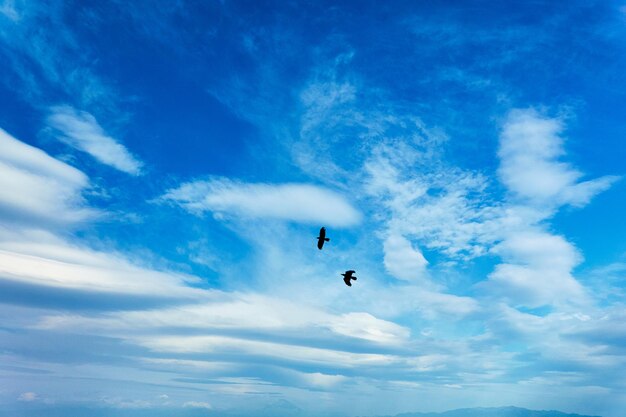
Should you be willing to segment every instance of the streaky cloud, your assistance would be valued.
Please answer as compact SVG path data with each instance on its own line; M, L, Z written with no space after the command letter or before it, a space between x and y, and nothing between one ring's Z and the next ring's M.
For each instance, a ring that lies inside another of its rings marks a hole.
M270 218L303 223L323 224L339 227L353 226L361 222L361 214L346 199L343 195L322 187L307 184L289 183L285 184L247 183L220 177L207 180L188 182L166 192L159 200L172 202L197 215L208 212L252 218Z
M100 125L94 116L84 111L80 111L70 106L65 105L52 107L51 112L47 119L48 125L55 130L56 136L59 140L76 149L89 154L102 163L132 175L140 175L144 164L130 153L127 148L114 138L108 135Z
M0 198L0 215L15 222L34 224L66 224L84 221L97 215L97 211L87 208L81 192L89 186L89 179L84 173L73 167L50 156L42 150L22 142L0 129Z
M199 292L188 285L198 282L198 278L178 273L168 273L138 266L125 257L112 253L102 252L68 242L42 232L37 236L47 242L32 241L28 237L20 241L5 240L7 236L0 234L0 281L37 287L49 288L51 292L58 291L62 296L62 290L84 292L106 296L128 296L166 298L193 298Z

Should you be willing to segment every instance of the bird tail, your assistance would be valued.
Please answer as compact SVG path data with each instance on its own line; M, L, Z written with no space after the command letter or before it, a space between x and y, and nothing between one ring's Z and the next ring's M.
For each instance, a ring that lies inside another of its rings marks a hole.
M331 239L328 238L323 239L327 242Z

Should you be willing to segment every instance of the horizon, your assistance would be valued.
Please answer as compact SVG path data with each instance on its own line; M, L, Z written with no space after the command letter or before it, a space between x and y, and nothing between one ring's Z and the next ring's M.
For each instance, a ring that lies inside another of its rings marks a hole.
M40 416L51 417L58 415L67 415L72 412L77 413L89 412L93 417L101 417L115 415L134 417L150 416L154 417L171 415L171 413L184 417L196 417L218 415L236 417L247 414L250 410L241 409L237 410L232 409L218 410L199 407L186 407L182 408L173 406L156 408L144 407L119 408L103 405L82 406L74 405L70 407L64 406L36 404L30 403L28 407L20 408L18 412L25 412L30 416L36 417ZM485 417L485 413L494 417L601 417L599 416L584 416L577 413L567 413L556 410L531 410L524 408L512 406L505 406L501 407L485 407L463 408L434 412L410 412L400 413L393 416L375 416L379 417L410 417L414 416L433 417L437 416L462 417ZM262 409L253 411L255 415L289 416L293 417L297 416L306 417L314 414L308 413L282 398ZM7 410L0 410L0 416L13 414L4 414ZM339 417L343 414L336 413L328 415Z
M626 406L626 221L626 123L626 2L575 0L562 7L555 2L326 2L157 1L150 5L120 2L3 0L0 7L0 410L27 416L50 408L77 417L86 409L104 409L130 416L172 411L181 415L253 412L289 403L308 416L389 416L406 413L507 406L606 417L619 417ZM317 247L322 226L329 240Z

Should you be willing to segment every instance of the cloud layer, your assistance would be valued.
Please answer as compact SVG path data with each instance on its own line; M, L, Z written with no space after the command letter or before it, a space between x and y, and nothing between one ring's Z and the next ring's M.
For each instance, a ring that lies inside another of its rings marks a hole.
M623 240L624 184L611 174L623 174L623 71L626 61L624 14L614 6L574 0L567 6L487 3L436 7L424 1L383 6L366 3L276 5L230 2L163 2L150 8L127 2L51 2L9 1L0 6L0 62L2 102L0 152L0 404L20 416L54 407L73 417L83 405L102 414L157 415L210 413L252 415L381 415L462 407L510 405L621 417L626 406L626 371ZM321 252L315 246L315 232L326 225L331 239ZM347 288L339 274L355 268L359 280Z

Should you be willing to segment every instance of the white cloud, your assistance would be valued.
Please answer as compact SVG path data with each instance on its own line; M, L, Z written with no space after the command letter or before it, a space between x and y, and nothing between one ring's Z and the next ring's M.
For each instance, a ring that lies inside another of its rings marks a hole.
M371 366L378 366L382 367L394 364L406 363L405 359L400 356L380 353L364 353L294 344L287 344L223 336L200 335L202 336L185 335L170 336L154 335L146 336L138 335L129 337L130 340L155 352L175 354L208 354L219 355L228 354L242 357L253 356L296 363L300 366L305 365L321 365L342 368L355 368Z
M309 373L298 372L296 374L301 381L305 386L309 386L314 388L329 389L335 388L338 385L348 380L348 378L342 375L332 375L320 373L319 372Z
M558 161L564 154L562 132L564 128L563 123L560 119L546 117L531 109L518 109L510 112L504 124L500 139L500 147L498 153L501 161L499 171L500 179L516 197L534 204L543 205L558 205L569 204L575 206L585 206L593 196L609 188L619 177L607 176L584 182L579 182L583 174L567 163Z
M51 113L47 119L48 124L57 131L57 136L59 140L81 151L88 153L102 163L113 167L121 171L134 175L140 175L143 163L138 160L118 141L107 134L92 115L86 112L77 110L69 106L56 106L51 108Z
M447 316L448 318L463 317L480 310L480 304L476 299L466 296L461 296L419 289L409 293L414 295L414 301L417 305L417 308L428 318Z
M271 218L299 222L321 224L339 227L359 224L362 215L341 195L322 187L304 184L285 184L245 183L224 178L214 178L209 180L186 183L175 189L169 190L160 200L165 201L173 201L192 213L199 214L208 211L224 214L255 218Z
M294 161L304 172L329 184L348 189L361 181L360 175L355 175L362 167L363 158L366 157L371 148L381 144L397 149L396 156L401 160L411 158L417 153L422 159L430 157L439 150L448 137L438 129L429 129L419 117L405 109L399 109L384 101L380 102L380 96L369 97L358 77L345 77L349 80L338 81L337 69L351 60L353 53L339 56L331 68L320 66L300 94L300 100L303 108L298 123L299 135L291 150ZM411 150L408 155L403 152L407 148ZM341 149L341 152L333 152L333 149Z
M209 410L213 408L211 404L207 402L193 401L188 401L183 404L183 407L188 408L200 408Z
M19 232L6 232L0 228L0 279L8 282L21 283L51 288L85 291L95 293L125 294L138 296L194 298L198 291L188 287L187 283L198 282L197 278L183 274L162 272L139 266L120 254L98 251L74 244L41 230L23 230Z
M0 213L13 221L42 222L49 224L74 222L83 221L95 215L97 211L83 207L85 203L80 193L89 185L87 176L80 171L64 163L53 158L41 150L17 140L0 128Z
M307 88L303 90L300 96L302 102L307 109L304 114L302 121L302 130L308 130L317 126L321 120L327 117L339 106L351 102L355 99L356 91L355 86L347 82L339 84L331 81L329 82L321 82L311 83Z
M408 341L411 332L406 328L398 325L392 322L379 319L367 313L358 313L354 312L345 314L332 320L329 328L336 333L348 336L372 341L384 344L397 344Z
M19 395L18 400L18 401L27 402L31 402L35 401L39 399L39 397L36 393L32 392L24 392Z
M494 284L498 291L516 305L523 305L534 307L545 305L562 305L568 303L580 303L585 301L587 296L582 286L571 274L574 267L581 262L582 258L576 249L562 237L543 232L522 232L510 237L494 248L494 253L502 257L505 263L496 266L495 270L489 277L489 283Z
M543 116L533 109L516 109L509 113L502 129L498 154L500 158L499 177L511 194L513 202L508 202L499 221L501 242L491 251L505 260L490 275L486 286L515 305L534 307L546 305L557 306L586 303L590 300L583 287L572 275L573 269L582 261L582 257L575 247L563 237L547 232L541 222L552 217L557 209L563 205L584 206L598 193L608 188L619 177L609 176L579 183L583 174L559 158L565 155L561 134L564 128L562 120Z
M570 270L582 260L581 256L575 248L562 237L542 232L529 232L521 234L516 234L500 244L493 251L506 260L528 265L530 264L544 268L554 268L566 270Z
M84 244L77 243L68 233L59 238L59 231L96 217L100 213L88 207L80 193L89 186L88 177L80 171L51 157L41 150L19 141L0 129L0 283L3 292L25 303L41 303L42 292L46 294L45 300L52 303L67 302L69 298L76 297L72 304L80 304L80 299L96 308L100 305L119 305L120 300L126 303L155 302L170 299L193 299L199 292L189 285L199 282L199 278L179 273L158 271L115 251L93 250Z
M198 304L110 314L86 315L91 321L81 321L74 316L65 316L45 322L53 334L56 324L67 323L66 330L79 332L85 328L95 334L120 337L128 342L130 337L169 337L167 346L184 346L190 340L192 347L202 347L202 342L206 342L207 350L214 348L225 354L220 358L241 358L242 368L251 373L257 371L247 363L258 351L271 352L278 346L274 358L301 359L308 363L321 355L331 365L344 366L344 359L350 359L349 347L336 345L345 340L353 346L362 339L358 349L378 343L386 347L375 346L377 352L394 350L400 344L403 352L415 358L410 364L392 355L385 355L387 359L396 360L400 368L412 364L410 371L425 372L445 371L420 385L414 374L393 375L394 370L382 365L381 378L405 378L412 387L419 388L439 379L444 386L456 387L461 384L449 383L448 379L496 378L513 369L502 358L500 347L495 343L483 350L474 346L454 349L467 341L466 333L473 323L468 315L482 309L475 299L425 290L421 287L401 284L386 286L385 280L368 269L362 268L364 278L352 293L335 291L331 297L314 280L300 279L286 293L291 292L289 300L254 295L228 294L203 290L204 297L198 297ZM424 274L427 263L418 247L435 250L452 258L471 258L485 254L496 242L503 241L491 252L503 258L501 269L523 268L530 273L554 273L554 282L567 284L564 299L577 298L576 285L570 273L581 259L575 248L562 237L548 234L536 225L547 217L541 207L518 205L492 203L484 189L489 183L484 175L439 166L440 160L431 165L437 168L422 176L426 169L420 156L425 152L418 140L404 133L421 130L408 118L394 118L392 112L380 111L381 118L371 119L370 114L341 107L363 96L363 91L356 91L355 83L334 81L310 88L302 96L304 106L312 105L308 114L302 118L301 131L315 150L307 161L311 173L319 167L317 157L335 145L329 135L320 134L319 126L327 122L331 133L342 123L357 129L340 132L348 139L340 143L340 147L350 142L350 151L362 146L362 139L369 136L379 143L381 138L389 136L388 148L398 150L385 160L372 158L369 194L374 201L373 222L380 221L380 230L369 230L365 240L384 250L384 263L389 273L401 279L416 281ZM6 261L15 276L21 274L58 286L77 285L81 288L103 288L138 295L148 291L171 293L187 285L186 279L173 278L167 274L157 274L148 279L144 275L153 272L148 268L134 268L131 261L118 254L94 252L59 239L57 243L39 239L33 234L20 241L3 240L3 250L21 256L29 261L19 265L14 256ZM212 198L206 205L203 196L175 201L197 213L208 211L262 218L293 219L294 213L301 212L306 221L299 218L294 221L325 222L331 215L325 214L315 217L302 207L312 202L299 194L280 185L231 183L217 180L207 194ZM563 188L553 200L575 204L583 202L607 184L599 180L577 184L578 179L561 173L576 171L567 166L555 164L543 173L556 173L548 186L540 191ZM506 297L518 292L522 301L533 304L554 298L555 288L539 288L545 284L536 274L517 281L508 277L499 282L506 282ZM161 366L183 365L196 368L197 373L233 373L232 369L224 369L222 364L181 359L186 354L177 352L165 359L152 359L152 364L162 372ZM507 320L519 320L534 338L521 348L537 346L537 342L550 333L559 333L558 319L554 317L554 327L544 326L541 319L529 314L516 316L512 311ZM422 329L425 336L411 342L408 328L373 316L378 302L386 304L414 328ZM343 381L343 377L330 370L302 375L303 382L313 387L330 388ZM464 328L453 330L454 343L435 342L444 354L436 355L423 339L436 339L440 328L454 326L459 316L467 319L459 325ZM333 240L340 262L356 258L371 258L371 264L381 264L381 258L367 251L343 251L338 240ZM308 264L299 269L291 268L293 257L286 261L275 255L284 251L270 254L283 269L292 269L293 276L309 271ZM340 166L350 174L354 173L355 182L343 184L348 190L362 179L361 172L347 170L360 167L361 160L350 157L350 167ZM327 346L332 344L342 354L336 357L319 350L301 352L300 348ZM250 343L237 336L237 330L257 331L255 336L266 341ZM485 393L499 392L481 385L468 395L468 401L474 401ZM208 334L216 333L234 336L227 339L198 340ZM398 142L405 142L409 146L401 146L385 129L386 125L401 133ZM187 406L211 407L201 399L182 403ZM486 369L503 373L486 372L480 376L470 373L483 364ZM367 398L360 393L367 407L367 401L384 403L377 394ZM275 274L261 272L268 277L266 282L283 283ZM282 209L292 195L303 202ZM539 228L535 236L516 235L533 227ZM365 361L359 369L347 374L372 371ZM438 396L422 391L415 398L427 396L435 401ZM346 290L337 276L330 285ZM620 316L601 330L607 335L612 324L619 323ZM533 244L548 249L545 254L535 250ZM359 156L352 152L337 152L338 155ZM187 371L172 369L178 375L189 375ZM324 401L324 395L314 395L315 401ZM257 290L252 281L247 287L251 292ZM41 272L26 263L41 265ZM76 375L76 368L62 373ZM507 387L510 392L518 393L517 387ZM325 308L309 308L316 302ZM506 336L493 341L507 343ZM169 384L172 372L164 372ZM316 338L319 331L325 335L323 340ZM299 291L307 292L308 299L299 295ZM355 398L339 392L351 402ZM436 263L439 256L433 256L429 261ZM123 372L129 381L135 377ZM117 352L106 352L112 359ZM122 374L121 369L115 369L114 375ZM550 164L556 160L542 157ZM291 241L293 253L298 250ZM437 329L430 334L427 327ZM274 293L275 288L269 287L268 292ZM340 165L327 163L330 168ZM244 353L237 357L238 348ZM187 340L188 333L196 335ZM80 384L88 384L86 377ZM374 96L385 96L377 91ZM377 240L382 235L384 244ZM343 304L333 302L340 298ZM432 318L443 319L433 323ZM371 385L371 380L361 381ZM565 354L572 355L570 348ZM589 340L598 340L595 335Z
M246 332L252 330L275 334L286 332L305 332L311 337L321 337L326 334L325 330L341 336L373 342L383 345L398 346L408 341L410 334L409 330L392 322L377 318L370 314L361 312L354 312L338 315L298 302L257 294L230 293L206 290L196 299L194 304L180 305L170 308L158 308L145 311L127 311L104 314L97 318L64 314L44 317L37 327L48 329L71 328L75 330L91 331L97 329L118 335L122 335L137 328L157 332L161 329L174 328L185 328L194 331L209 331L217 329L227 329Z
M423 277L426 272L426 267L428 263L421 252L412 245L411 242L402 236L396 235L392 235L386 239L383 246L384 254L384 264L388 272L393 276L399 279L410 281L418 280Z
M610 374L622 375L625 363L623 346L624 328L622 324L624 316L621 308L609 308L585 307L584 313L576 309L560 309L544 316L521 312L504 304L499 304L485 323L490 331L486 334L489 343L496 341L501 344L524 344L528 352L532 352L536 368L544 370L546 374L565 369L578 373L580 383L600 383Z
M485 176L442 165L440 161L431 159L416 147L406 143L392 144L383 143L375 147L364 165L366 176L365 190L379 208L379 216L386 221L386 236L402 236L408 240L417 242L420 246L443 253L453 259L469 259L485 254L498 236L498 220L501 214L501 207L491 201L486 190L489 182ZM412 255L413 261L417 266L419 255Z

